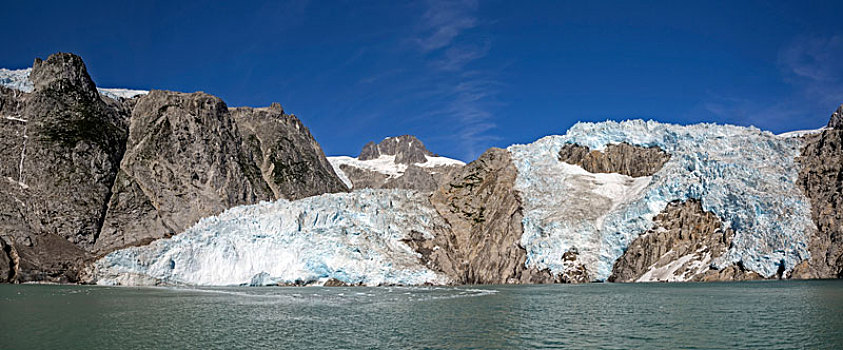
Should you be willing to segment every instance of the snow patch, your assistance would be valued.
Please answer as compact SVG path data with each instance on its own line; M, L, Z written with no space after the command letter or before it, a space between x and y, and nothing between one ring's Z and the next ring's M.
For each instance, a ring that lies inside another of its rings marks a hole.
M138 90L119 88L97 88L100 94L110 98L115 99L121 98L130 99L141 95L145 95L150 92L146 90Z
M337 174L350 190L353 188L352 182L339 166L344 165L354 167L365 170L380 173L385 175L389 178L396 178L401 176L407 170L408 164L395 163L395 155L381 155L377 158L368 160L359 160L358 158L347 156L332 156L327 158ZM451 166L462 166L466 164L459 160L438 156L426 156L427 162L412 164L419 167L427 168Z
M826 127L822 127L822 128L806 130L802 130L792 131L783 133L776 135L779 137L785 138L800 137L808 135L817 134L824 132L823 131L829 129Z

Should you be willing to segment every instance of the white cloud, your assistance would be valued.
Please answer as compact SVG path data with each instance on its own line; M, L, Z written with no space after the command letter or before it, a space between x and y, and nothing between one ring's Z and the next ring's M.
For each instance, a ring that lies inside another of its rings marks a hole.
M437 1L428 1L428 8L422 16L420 23L421 33L420 37L416 40L420 47L425 52L429 52L449 46L457 36L459 36L464 30L472 28L477 25L477 19L474 13L477 8L477 2L473 0L453 1Z

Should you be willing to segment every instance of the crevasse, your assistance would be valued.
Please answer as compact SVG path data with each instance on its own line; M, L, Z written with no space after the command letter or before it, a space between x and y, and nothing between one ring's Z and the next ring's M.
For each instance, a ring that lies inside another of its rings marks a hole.
M523 220L524 230L521 242L528 252L527 265L563 273L562 254L570 250L577 252L578 258L597 280L605 280L611 273L612 266L632 240L652 226L652 219L673 200L700 199L705 210L713 212L735 231L733 245L726 255L711 263L718 269L740 261L747 268L767 277L773 276L783 261L788 271L809 255L806 246L813 224L811 220L809 203L795 183L799 170L794 158L800 154L801 142L798 138L780 137L758 129L726 125L700 124L685 126L638 120L620 122L577 123L564 136L548 136L530 144L509 146L518 174L515 187L522 195L525 212ZM603 151L606 145L623 142L640 146L657 146L671 154L670 160L652 177L632 178L618 174L591 174L577 166L566 164L556 158L564 144L572 143Z
M443 284L448 282L447 278L422 266L415 252L401 241L414 230L432 239L431 229L447 225L436 213L425 196L402 190L363 190L352 193L329 194L292 201L281 200L231 208L217 216L205 218L188 230L169 239L160 239L147 246L129 248L113 252L96 262L94 269L99 284L114 285L186 284L191 285L264 285L302 282L317 283L333 278L349 284L379 285L384 284Z

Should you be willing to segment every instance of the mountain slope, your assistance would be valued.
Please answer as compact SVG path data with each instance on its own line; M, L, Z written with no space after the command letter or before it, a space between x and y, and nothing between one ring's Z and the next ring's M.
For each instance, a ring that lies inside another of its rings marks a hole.
M314 139L297 118L285 115L278 128L264 128L261 136L273 141L255 149L247 146L232 113L222 100L207 94L96 88L81 58L70 53L58 53L45 60L37 59L31 70L0 70L0 213L0 239L3 250L0 269L0 282L51 281L76 283L82 270L99 254L106 254L117 248L148 243L154 239L179 233L206 216L217 214L233 206L284 197L297 198L329 192L346 191ZM318 175L307 177L286 176L264 177L258 161L262 157L273 158L275 166L309 170ZM244 126L249 126L258 109L246 109ZM276 194L272 189L286 189Z

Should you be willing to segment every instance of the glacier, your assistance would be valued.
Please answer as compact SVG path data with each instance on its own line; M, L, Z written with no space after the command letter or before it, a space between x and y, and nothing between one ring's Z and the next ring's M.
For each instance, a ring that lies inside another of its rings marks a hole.
M794 157L799 157L802 143L799 138L777 136L757 128L715 124L677 125L641 120L631 120L622 122L576 123L565 135L545 137L531 144L513 145L508 148L518 171L515 189L521 193L524 209L522 245L528 251L527 265L541 269L546 268L557 274L564 272L567 267L561 255L572 250L596 280L605 280L611 274L612 266L633 239L652 227L654 217L672 201L682 201L692 198L701 200L704 210L714 213L735 232L732 246L726 254L710 263L718 269L739 262L746 268L767 277L774 276L782 263L787 271L810 256L806 246L811 232L816 229L811 219L810 204L795 183L800 169ZM656 146L672 155L660 171L650 177L632 178L618 174L591 174L580 167L559 161L556 156L563 146L570 143L601 151L608 145L622 142L645 147Z
M13 89L28 93L33 91L34 85L29 79L32 68L12 70L3 68L0 68L0 85ZM132 98L141 95L149 94L147 90L139 90L120 88L96 88L100 94L113 99L124 98Z
M409 190L363 190L350 193L326 194L294 201L280 200L232 208L216 216L205 218L186 231L170 238L157 240L146 246L126 248L111 253L94 263L93 274L100 285L237 285L320 284L331 278L350 284L375 285L398 284L402 285L447 284L450 279L421 265L418 254L402 241L413 231L431 239L435 229L448 229L447 223L438 215L425 196Z
M576 266L561 257L568 251L577 252L576 263L585 266L593 280L606 280L611 274L613 265L633 240L653 226L653 218L671 202L698 198L705 210L713 213L735 232L731 248L723 256L701 260L698 264L720 269L739 262L747 269L768 277L774 276L783 264L787 271L811 256L806 247L814 227L809 202L795 183L799 171L798 158L803 140L790 134L777 135L751 127L712 124L678 125L639 120L576 124L564 135L547 136L532 143L508 147L517 171L515 187L523 204L523 232L520 242L527 252L526 265L560 274ZM115 251L96 261L92 269L97 283L108 285L245 285L319 284L333 278L348 284L377 285L449 284L451 279L422 265L418 254L401 240L419 234L428 239L451 228L432 206L427 196L413 191L364 189L348 193L328 194L292 201L282 200L232 208L216 216L203 219L183 233L142 246ZM623 142L642 147L657 146L672 156L653 176L632 177L614 173L591 173L578 166L559 161L558 153L566 144L576 144L600 151L608 145ZM376 169L394 174L401 171L393 163Z

